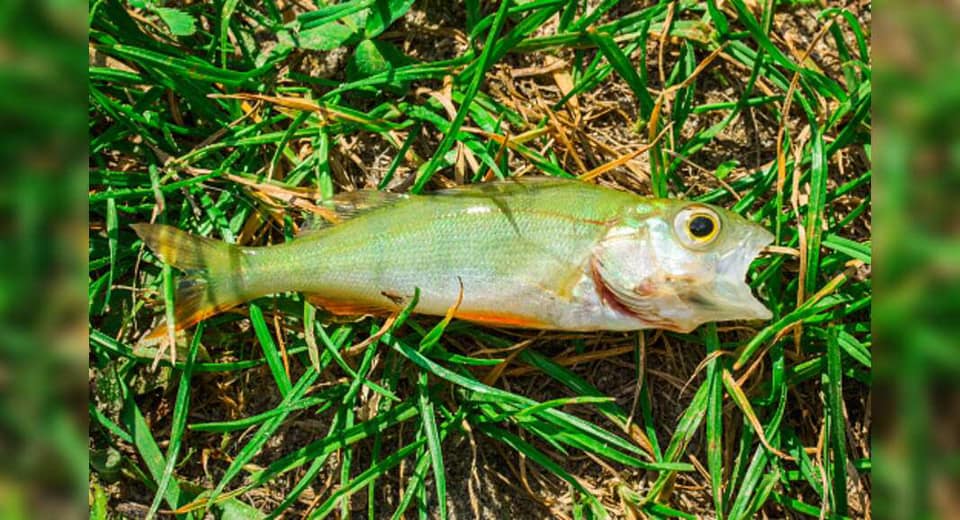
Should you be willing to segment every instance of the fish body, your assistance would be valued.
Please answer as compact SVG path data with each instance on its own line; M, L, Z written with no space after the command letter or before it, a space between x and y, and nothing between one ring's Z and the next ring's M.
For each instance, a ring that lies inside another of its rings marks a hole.
M769 232L735 214L709 205L666 199L654 199L571 180L532 178L467 186L425 195L356 192L339 196L332 204L345 218L342 222L307 232L288 243L264 247L238 247L190 235L170 227L142 224L134 226L146 243L168 263L195 273L182 282L176 300L178 329L249 299L277 292L300 291L334 314L388 313L403 308L418 288L420 295L414 312L439 316L456 307L455 317L492 326L578 331L660 328L687 332L705 321L770 317L769 311L752 296L743 280L750 261L772 238ZM687 229L695 219L698 235ZM151 335L163 335L162 326Z

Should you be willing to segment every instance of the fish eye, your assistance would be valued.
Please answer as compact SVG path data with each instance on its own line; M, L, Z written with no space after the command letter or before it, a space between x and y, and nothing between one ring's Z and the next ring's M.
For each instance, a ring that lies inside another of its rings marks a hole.
M675 229L680 238L687 246L694 247L703 246L712 242L718 235L721 227L718 215L711 209L701 206L695 206L682 211L678 214L675 221Z
M692 236L698 239L704 239L712 235L716 227L715 222L711 217L704 215L697 215L690 219L687 226L689 231Z

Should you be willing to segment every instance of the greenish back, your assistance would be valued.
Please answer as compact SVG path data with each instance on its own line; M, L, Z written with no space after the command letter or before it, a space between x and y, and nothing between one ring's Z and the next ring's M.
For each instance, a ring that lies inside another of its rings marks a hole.
M579 273L596 241L622 213L624 208L641 200L637 196L576 181L531 179L490 183L395 199L329 228L316 231L316 236L273 248L268 267L273 284L310 292L312 286L318 291L337 295L377 297L376 292L386 290L409 295L415 286L425 291L456 292L459 282L475 287L482 284L507 295L513 288L540 285L553 288Z

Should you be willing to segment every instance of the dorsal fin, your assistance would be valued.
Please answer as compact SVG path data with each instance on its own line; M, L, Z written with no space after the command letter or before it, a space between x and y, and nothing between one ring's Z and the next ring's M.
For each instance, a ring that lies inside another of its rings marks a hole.
M298 237L335 225L373 210L382 208L416 195L369 190L360 190L351 192L342 192L330 199L322 202L314 209L314 213L301 227ZM573 179L545 176L523 176L482 183L463 185L427 193L426 196L461 197L478 197L487 198L521 192L528 190L552 187L568 187L582 182Z
M432 192L431 195L468 197L475 196L484 197L521 192L532 189L541 189L549 187L569 186L583 181L546 176L525 176L521 177L511 177L495 181L463 185Z
M410 197L408 194L387 192L372 190L360 190L351 192L342 192L329 199L318 204L314 214L309 216L296 236L301 237L329 226L338 224L358 216L369 211L385 207Z

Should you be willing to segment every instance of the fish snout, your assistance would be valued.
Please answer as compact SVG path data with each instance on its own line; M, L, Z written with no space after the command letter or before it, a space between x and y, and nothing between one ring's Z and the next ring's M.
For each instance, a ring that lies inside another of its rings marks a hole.
M746 280L747 272L752 262L766 246L773 242L774 236L767 230L759 226L754 226L737 247L733 249L720 259L717 265L717 273L714 290L715 295L714 300L718 306L723 308L730 314L726 319L769 319L773 316L768 308L754 296Z

